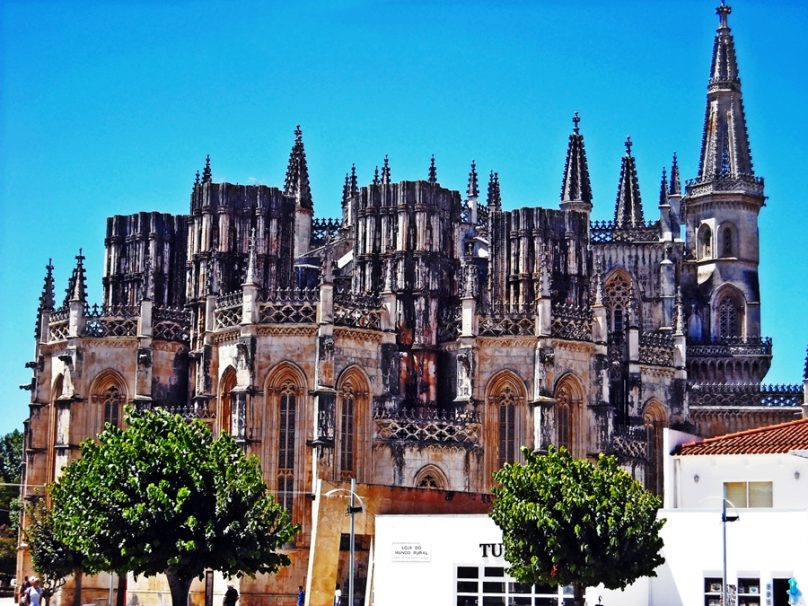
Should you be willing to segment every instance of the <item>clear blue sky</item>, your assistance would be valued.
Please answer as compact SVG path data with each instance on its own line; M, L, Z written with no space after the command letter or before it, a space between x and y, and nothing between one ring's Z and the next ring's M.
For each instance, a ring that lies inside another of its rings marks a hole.
M23 363L32 358L35 313L47 259L53 256L59 304L79 247L86 251L91 300L100 300L105 217L145 210L186 213L194 173L211 153L214 180L281 185L296 123L302 124L317 216L337 216L344 174L355 162L363 185L387 152L394 180L425 178L431 154L436 156L440 183L463 192L472 158L482 174L499 171L504 207L557 206L571 115L580 111L594 189L594 219L612 218L625 135L633 137L646 216L656 218L660 171L678 151L683 178L695 177L713 38L717 23L715 0L666 2L413 0L324 2L92 1L5 0L0 6L0 199L2 218L0 233L0 394L0 434L20 426L28 411L28 394L17 387L31 378ZM736 0L729 21L735 35L755 171L766 179L767 204L760 216L763 333L774 338L775 360L766 382L801 382L808 326L801 314L806 302L808 271L803 255L807 234L804 169L808 150L807 105L808 3Z

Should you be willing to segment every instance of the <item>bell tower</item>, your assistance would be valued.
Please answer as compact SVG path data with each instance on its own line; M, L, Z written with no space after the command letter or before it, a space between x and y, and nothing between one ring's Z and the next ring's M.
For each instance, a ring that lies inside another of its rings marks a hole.
M760 343L759 235L758 215L765 202L763 179L754 174L734 42L728 22L731 8L723 2L716 10L720 22L715 37L709 82L698 175L687 183L684 200L688 269L686 276L688 335L692 343ZM755 357L763 356L764 360L757 360L761 380L768 368L771 351L764 352L757 346ZM725 376L691 378L713 381L730 380Z

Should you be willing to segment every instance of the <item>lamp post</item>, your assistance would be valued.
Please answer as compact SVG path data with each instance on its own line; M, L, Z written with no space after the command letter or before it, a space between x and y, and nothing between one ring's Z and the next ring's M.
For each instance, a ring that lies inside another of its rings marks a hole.
M725 498L722 497L722 517L723 543L723 566L722 589L722 606L728 606L728 600L727 571L727 522L733 522L739 519L737 512L735 514L727 515L727 502L734 508L735 506Z
M356 492L356 482L354 478L351 478L351 486L350 490L341 488L332 489L325 493L325 497L330 497L339 492L348 492L350 496L350 501L347 510L347 514L351 516L350 525L349 554L349 576L348 599L348 606L354 606L354 572L355 550L355 514L363 512L364 504L361 498ZM355 506L355 499L359 500L360 506Z

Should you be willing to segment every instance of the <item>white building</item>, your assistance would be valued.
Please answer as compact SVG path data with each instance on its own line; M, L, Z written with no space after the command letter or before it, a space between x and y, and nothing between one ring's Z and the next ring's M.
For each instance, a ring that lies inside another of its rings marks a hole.
M666 433L666 499L660 514L668 520L662 530L666 563L657 570L657 577L641 579L622 592L590 588L586 603L610 606L719 606L724 573L723 494L728 496L727 515L726 532L726 574L728 589L737 606L788 606L790 578L808 594L808 417L791 422L708 439L673 431ZM487 515L379 515L376 519L372 605L379 606L408 606L415 603L487 606L561 606L572 596L570 591L520 586L506 576L500 531Z

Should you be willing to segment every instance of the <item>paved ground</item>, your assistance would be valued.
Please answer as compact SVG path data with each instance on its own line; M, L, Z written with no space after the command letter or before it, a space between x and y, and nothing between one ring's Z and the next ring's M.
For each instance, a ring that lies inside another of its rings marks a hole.
M0 606L14 606L14 601L12 597L1 597L0 600Z

